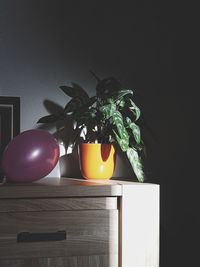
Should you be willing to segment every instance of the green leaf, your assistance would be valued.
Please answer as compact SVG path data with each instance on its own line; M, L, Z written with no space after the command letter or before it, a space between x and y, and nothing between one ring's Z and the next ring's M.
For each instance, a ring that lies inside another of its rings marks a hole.
M139 182L144 182L145 177L143 169L143 166L140 158L137 151L133 148L131 148L129 147L126 152L127 156L132 167L137 178Z
M133 92L134 91L127 89L120 89L122 90L118 90L118 91L113 93L113 99L116 101L120 100L126 95L131 94L132 96Z
M86 98L85 96L80 96L82 95L75 97L70 100L67 104L64 109L64 112L67 113L76 111L81 108L85 105L87 104L90 105L90 98Z
M125 138L120 138L120 137L116 132L114 129L113 132L118 143L120 147L123 152L127 151L129 143L129 141Z
M69 101L65 107L64 110L65 113L70 113L75 111L83 105L83 98L77 97L75 97Z
M140 116L141 113L140 110L132 100L133 99L129 99L132 106L128 108L132 111L130 112L133 112L136 118L135 120L138 120Z
M119 99L121 100L117 100L116 103L120 108L124 108L126 103L124 99Z
M89 124L89 121L94 120L96 116L96 110L94 109L89 109L91 110L87 110L87 111L82 113L76 112L75 116L75 120L76 119L78 123L82 124L86 124L86 126L88 122Z
M129 140L129 136L127 131L124 125L123 118L122 114L117 110L113 112L113 116L112 117L115 125L116 125L118 132L120 136L120 138L124 139Z
M135 124L135 123L131 121L131 119L127 117L126 119L127 125L132 131L132 133L137 144L139 144L141 141L141 135L139 126Z
M102 112L105 119L108 119L113 116L114 112L115 110L116 112L116 105L114 103L110 103L110 104L105 105L99 108L100 112Z
M127 131L124 125L122 114L117 110L113 112L113 117L112 115L113 122L117 129L118 134L117 132L113 130L114 133L117 141L122 150L122 151L126 151L128 149L129 143L129 136Z
M36 122L38 123L53 123L63 118L64 117L60 115L50 114L52 115L48 115L41 118Z
M95 108L93 106L92 108L83 110L79 110L73 114L73 117L77 124L76 127L78 128L84 126L87 128L87 136L90 136L91 133L93 136L93 131L95 127L96 125L97 127L97 112Z
M81 113L85 111L81 109L89 109L96 101L96 96L91 97L91 98L80 95L80 96L75 97L70 100L67 104L64 109L64 112L67 113L79 112Z
M89 97L85 90L79 86L75 84L74 83L74 87L66 86L60 86L59 88L66 94L71 97L75 97L82 96L86 98L88 98Z

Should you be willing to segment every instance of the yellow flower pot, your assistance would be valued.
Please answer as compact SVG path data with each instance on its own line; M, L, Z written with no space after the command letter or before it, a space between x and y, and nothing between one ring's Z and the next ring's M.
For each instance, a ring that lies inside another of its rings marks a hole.
M79 145L79 152L80 166L82 174L85 179L110 179L113 175L115 167L115 149L113 145L111 144L99 144L87 143L83 143Z

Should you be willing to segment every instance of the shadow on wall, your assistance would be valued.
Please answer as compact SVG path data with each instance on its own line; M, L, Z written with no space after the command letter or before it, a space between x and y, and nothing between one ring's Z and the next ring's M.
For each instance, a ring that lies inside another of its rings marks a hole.
M64 121L60 121L49 123L42 123L38 124L37 129L42 129L51 132L58 141L60 149L59 168L59 173L62 178L62 176L69 177L78 177L82 178L79 166L78 155L78 151L76 145L73 151L73 153L68 153L71 152L68 147L73 141L75 136L73 130L73 122L70 116ZM62 107L56 103L50 100L46 99L45 101L44 99L44 105L47 111L51 114L59 114L63 111L63 107Z

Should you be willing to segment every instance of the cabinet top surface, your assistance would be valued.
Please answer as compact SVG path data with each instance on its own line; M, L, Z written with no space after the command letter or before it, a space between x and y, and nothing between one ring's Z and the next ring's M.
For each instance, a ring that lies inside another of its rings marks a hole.
M122 196L122 187L126 185L131 186L157 186L159 185L144 183L132 182L117 180L89 180L70 178L59 178L47 177L32 183L6 183L0 186L0 199L19 198L56 197L73 197L77 196L81 197L92 196Z

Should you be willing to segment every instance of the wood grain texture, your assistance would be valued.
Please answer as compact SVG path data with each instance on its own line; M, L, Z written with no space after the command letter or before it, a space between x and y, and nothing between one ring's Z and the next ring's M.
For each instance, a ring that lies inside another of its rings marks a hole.
M3 267L117 267L118 265L118 260L117 255L95 255L91 256L81 256L67 257L45 258L36 258L26 259L6 260L0 260L0 266Z
M0 259L19 258L45 257L72 256L92 255L111 254L118 254L118 210L78 210L80 211L32 212L19 212L1 213L0 228ZM17 243L16 240L17 234L21 232L40 233L50 233L64 230L66 231L66 240L62 241L37 242L29 243Z
M99 183L95 183L95 182L78 179L60 178L45 178L34 183L18 184L6 183L0 187L0 199L19 198L29 198L64 197L83 197L88 196L86 197L111 196L120 196L122 193L120 185L116 183L114 184L110 184L105 182Z
M118 267L118 255L114 254L116 255L96 255L85 257L78 257L77 260L77 266L80 267L89 267L87 266L96 267Z
M74 210L90 210L113 209L117 209L117 197L98 197L94 198L88 197L90 198L54 198L32 199L1 199L0 202L0 213L3 212L18 212L22 211L26 212L31 211L51 211Z

